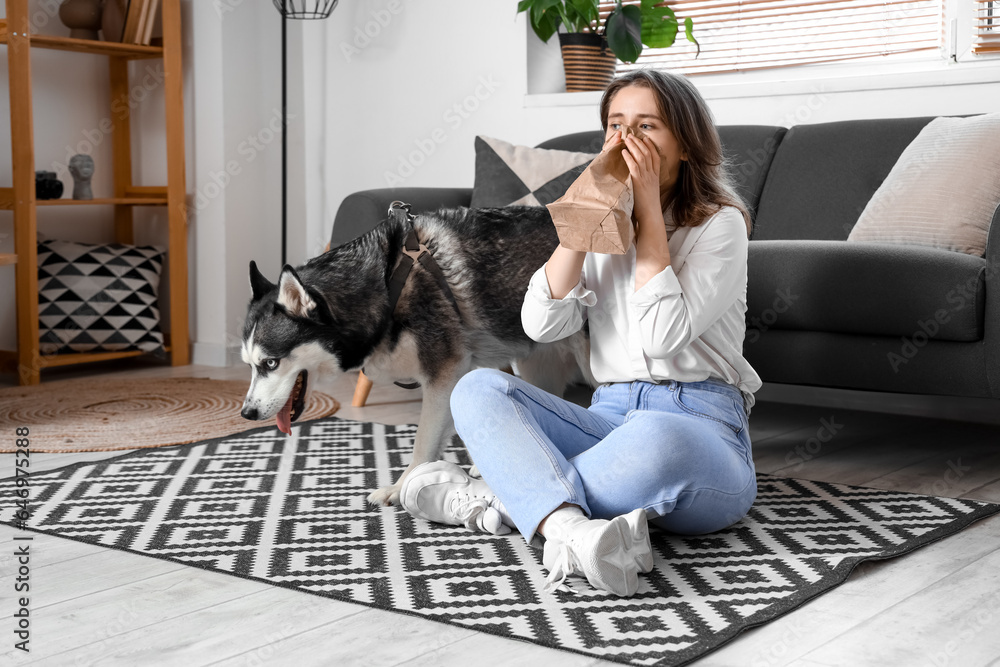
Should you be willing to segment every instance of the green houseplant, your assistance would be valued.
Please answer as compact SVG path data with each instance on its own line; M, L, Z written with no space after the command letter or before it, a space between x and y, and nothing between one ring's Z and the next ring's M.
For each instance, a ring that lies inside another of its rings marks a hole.
M617 58L627 63L635 62L641 53L644 45L653 48L668 48L675 42L680 23L675 13L666 3L655 0L641 0L640 5L631 5L623 6L621 0L616 0L616 6L606 21L605 32L610 46ZM693 34L693 20L688 16L684 21L685 37L697 46L700 55L700 46Z
M634 63L641 53L644 45L653 48L667 48L673 44L679 31L680 22L673 10L658 0L642 0L639 5L622 5L621 0L617 0L616 6L603 25L599 22L598 0L520 0L517 12L527 12L532 29L543 42L547 42L553 34L559 34L567 80L567 92L603 89L614 75L615 60ZM693 21L686 17L684 24L687 39L700 47L693 35ZM565 26L566 32L558 32L560 25Z

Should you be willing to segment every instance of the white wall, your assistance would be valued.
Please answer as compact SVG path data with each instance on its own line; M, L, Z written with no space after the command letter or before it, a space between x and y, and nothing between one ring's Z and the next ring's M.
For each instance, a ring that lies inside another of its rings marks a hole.
M344 196L355 190L400 184L410 186L472 186L474 161L473 140L478 133L517 143L535 144L555 134L594 127L596 120L592 109L526 109L526 37L523 21L515 15L515 2L464 2L457 0L411 3L386 0L362 0L341 4L327 23L327 187L333 213ZM447 17L462 16L462 26Z

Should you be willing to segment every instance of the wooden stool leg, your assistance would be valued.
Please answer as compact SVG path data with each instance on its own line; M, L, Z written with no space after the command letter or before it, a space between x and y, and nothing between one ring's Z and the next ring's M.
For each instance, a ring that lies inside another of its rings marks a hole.
M374 383L361 372L359 374L352 402L352 407L364 407L372 387Z

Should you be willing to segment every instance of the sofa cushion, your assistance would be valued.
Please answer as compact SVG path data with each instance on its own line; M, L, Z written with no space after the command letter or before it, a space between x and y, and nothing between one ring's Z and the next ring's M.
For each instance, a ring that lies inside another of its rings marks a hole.
M751 241L748 256L747 343L768 329L819 331L842 333L912 337L927 336L936 340L975 341L983 339L985 294L986 260L966 254L919 246L876 243L806 240L798 240Z
M602 150L604 142L604 132L600 130L594 131L587 131L568 134L555 137L540 143L536 148L543 149L550 149L594 153L598 153Z
M737 191L750 210L751 216L755 216L761 194L777 149L787 131L785 127L771 126L729 125L717 127L718 129L730 175Z
M352 193L343 200L338 208L331 233L330 248L334 248L351 241L370 231L387 218L387 212L393 201L399 200L411 205L411 212L415 215L445 207L450 208L470 205L472 189L467 187L430 187L410 186L404 187L371 189Z
M594 153L542 149L516 145L493 138L477 136L475 140L475 178L471 203L471 208L498 207L512 205L523 205L536 206L548 204L562 196L595 156Z
M927 124L904 151L881 186L868 203L847 240L921 245L982 256L985 252L989 227L1000 202L1000 112L966 118L939 117Z
M865 206L882 183L903 151L932 118L913 118L846 121L795 126L788 130L778 147L770 167L757 210L754 240L795 239L814 239L845 240Z

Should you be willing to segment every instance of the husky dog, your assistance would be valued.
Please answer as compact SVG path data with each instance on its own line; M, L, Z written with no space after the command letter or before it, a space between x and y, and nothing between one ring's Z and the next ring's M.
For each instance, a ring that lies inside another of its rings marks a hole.
M490 209L443 209L407 220L392 216L365 235L325 253L296 268L284 266L277 284L270 283L250 262L251 299L243 331L242 359L252 367L252 379L241 414L251 420L277 419L278 428L290 435L291 425L305 410L310 378L319 373L339 373L361 369L375 382L416 381L423 387L422 406L411 463L394 485L371 492L367 501L378 506L397 504L402 481L417 464L437 460L455 432L450 409L450 394L461 376L477 367L503 368L514 364L521 378L560 396L570 380L580 377L594 386L589 367L589 343L586 330L554 343L540 344L527 337L520 322L521 306L531 275L546 262L559 242L551 219L545 207L512 207ZM393 309L390 305L390 282L411 226L437 263L455 301L422 262L415 262Z

